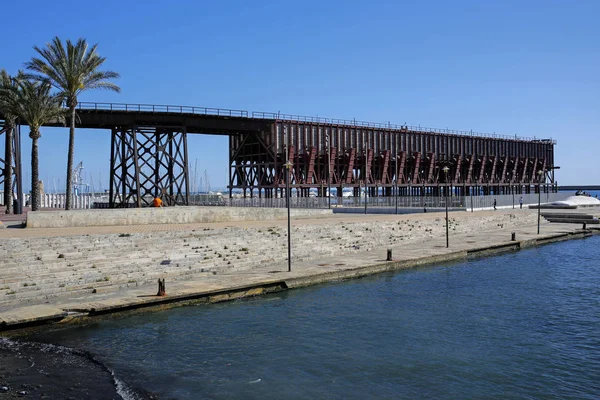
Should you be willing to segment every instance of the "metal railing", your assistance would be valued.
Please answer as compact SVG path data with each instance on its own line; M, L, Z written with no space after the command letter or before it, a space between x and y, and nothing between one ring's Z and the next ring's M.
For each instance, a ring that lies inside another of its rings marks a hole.
M381 208L394 209L396 205L400 209L408 210L439 209L444 208L447 202L450 209L476 210L493 209L495 199L497 208L519 208L521 196L523 200L523 206L537 205L539 199L542 204L563 200L572 195L572 193L554 193L542 192L539 198L537 193L521 194L459 196L398 196L397 201L395 196L366 197L367 208ZM230 198L224 195L202 194L189 195L189 206L196 206L263 207L274 208L287 208L286 198ZM100 194L80 194L73 197L73 209L108 208L108 196ZM291 196L290 201L290 208L325 209L329 208L329 199L325 197L299 197ZM357 197L331 197L331 205L335 208L364 208L365 196ZM51 208L64 209L66 201L66 194L42 194L39 205L43 208ZM29 206L29 194L23 193L24 206ZM0 206L4 205L4 193L0 191ZM131 203L132 208L136 205Z
M381 123L353 120L328 118L324 117L303 116L299 115L268 112L252 112L252 118L282 120L337 125L344 125L354 127L381 128L382 129L399 130L409 132L431 133L450 134L472 137L477 137L503 139L526 141L535 141L546 142L556 144L556 141L550 138L544 139L533 137L523 137L515 135L510 135L461 130L450 129L446 128L434 128L421 126L407 125L400 125L388 123Z
M84 193L86 194L73 195L71 209L88 209L93 208L94 202L101 201L108 201L107 196L99 194ZM40 208L47 208L64 209L66 205L66 194L59 194L43 193L40 197ZM30 207L30 194L27 193L23 193L22 197L24 204L21 206ZM4 193L0 191L0 206L4 206Z
M83 110L116 111L137 112L166 113L194 114L199 115L229 116L230 117L248 117L248 112L244 110L225 109L217 108L189 106L163 105L139 104L112 103L79 102L76 109Z
M395 197L363 197L331 197L331 208L363 208L367 200L367 208L395 208L396 202L399 208L408 209L412 208L421 210L425 209L442 208L448 203L448 207L456 209L465 207L465 202L464 197L456 196L449 197L437 196L399 196L397 201ZM229 198L226 196L212 197L208 195L190 195L190 205L207 206L250 207L284 208L288 206L285 198L260 198L256 197L238 198ZM300 197L292 196L290 199L290 208L325 209L329 208L329 199L325 197Z
M346 126L399 130L409 132L448 134L472 137L503 139L523 141L535 141L556 144L556 141L550 138L522 137L515 135L511 135L460 130L409 125L402 125L355 120L339 119L314 116L306 116L291 114L252 111L251 118L273 120L293 121ZM249 112L245 110L225 109L219 108L188 106L165 105L112 103L80 102L76 109L83 110L114 111L160 113L172 113L249 118Z
M523 199L523 206L533 205L537 205L538 201L543 204L563 200L572 195L572 193L554 193L541 191L543 192L538 196L538 193L518 194L520 193L501 195L473 196L465 196L465 208L468 212L472 209L476 210L487 209L493 209L495 199L497 208L520 208L520 200Z

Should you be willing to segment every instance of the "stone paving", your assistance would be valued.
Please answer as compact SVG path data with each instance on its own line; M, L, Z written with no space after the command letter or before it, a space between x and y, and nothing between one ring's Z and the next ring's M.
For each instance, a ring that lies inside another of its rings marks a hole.
M96 312L205 294L234 292L239 288L282 282L288 287L304 285L313 278L325 275L349 277L367 267L398 268L385 262L386 250L392 248L395 264L404 262L407 267L438 257L442 260L464 257L466 251L510 243L511 232L515 232L520 242L574 232L580 229L580 225L542 223L542 235L537 236L537 211L510 210L450 213L450 249L445 246L445 215L441 213L398 215L333 215L316 219L304 219L292 222L292 272L287 272L287 220L269 221L72 228L16 229L0 229L0 323L10 324L46 318L63 317L66 311ZM168 297L156 297L156 278L166 278ZM252 289L249 294L260 294L264 289Z

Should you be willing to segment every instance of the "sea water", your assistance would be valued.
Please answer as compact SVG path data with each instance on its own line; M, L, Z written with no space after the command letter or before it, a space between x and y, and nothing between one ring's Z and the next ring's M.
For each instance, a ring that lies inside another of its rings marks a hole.
M599 236L553 244L492 257L426 267L317 286L234 302L186 307L102 322L93 326L49 333L30 339L88 351L131 388L143 389L168 399L476 399L596 399L600 398L600 266L598 259Z

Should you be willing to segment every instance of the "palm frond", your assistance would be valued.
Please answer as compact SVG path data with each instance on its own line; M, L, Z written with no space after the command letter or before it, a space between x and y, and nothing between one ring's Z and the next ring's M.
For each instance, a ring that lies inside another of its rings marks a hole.
M51 43L47 43L45 48L41 49L34 45L34 50L43 58L33 58L30 62L26 63L26 67L45 76L52 81L53 85L60 90L60 85L67 82L61 82L61 76L62 78L67 70L66 61L65 50L59 38L55 37Z
M14 105L17 100L20 81L24 80L23 72L19 70L16 76L12 76L3 68L0 72L0 109L3 113L5 119L10 123L14 123L14 121L18 116L14 111Z
M119 78L119 74L111 71L99 71L106 58L97 54L97 43L90 47L85 39L80 38L74 43L67 39L64 45L60 38L56 37L41 50L37 45L34 49L40 57L35 57L25 64L28 69L36 74L31 76L38 80L48 79L53 86L63 93L64 97L75 102L79 94L87 90L98 89L106 89L119 92L120 88L116 84L105 81Z
M11 87L13 97L8 105L12 113L27 122L32 131L39 131L40 127L47 124L55 121L64 122L65 109L61 108L61 99L60 95L50 93L52 86L49 81L21 80L17 87Z
M89 75L84 82L84 90L99 89L103 89L113 91L118 93L121 91L120 87L113 83L108 81L111 79L119 78L119 74L115 72L111 71L98 71Z

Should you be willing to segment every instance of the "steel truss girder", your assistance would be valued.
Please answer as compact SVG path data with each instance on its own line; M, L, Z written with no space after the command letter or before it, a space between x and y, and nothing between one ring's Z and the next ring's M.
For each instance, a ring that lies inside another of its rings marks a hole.
M153 126L130 126L113 128L111 138L110 195L109 203L111 208L136 207L150 206L154 197L160 197L165 205L187 205L189 201L189 180L188 169L187 136L185 128L181 127Z

